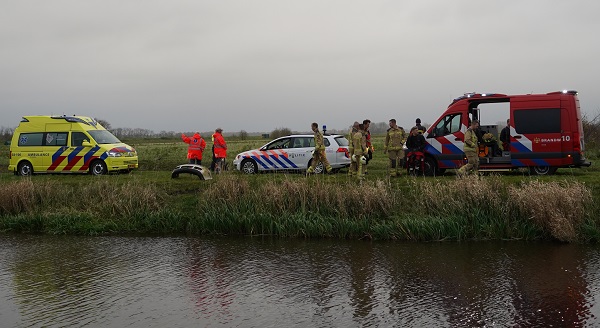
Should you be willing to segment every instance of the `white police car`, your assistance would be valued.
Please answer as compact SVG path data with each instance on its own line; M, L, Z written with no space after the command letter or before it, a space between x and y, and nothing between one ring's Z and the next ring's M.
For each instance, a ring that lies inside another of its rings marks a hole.
M292 135L278 138L268 143L260 148L243 152L237 155L233 162L235 169L247 174L254 174L260 171L296 171L306 170L311 164L314 147L314 136L310 134L305 134L301 135ZM324 135L325 152L330 164L335 172L342 168L349 167L350 161L348 150L349 142L343 135ZM323 165L320 161L315 168L315 173L322 173L324 169Z

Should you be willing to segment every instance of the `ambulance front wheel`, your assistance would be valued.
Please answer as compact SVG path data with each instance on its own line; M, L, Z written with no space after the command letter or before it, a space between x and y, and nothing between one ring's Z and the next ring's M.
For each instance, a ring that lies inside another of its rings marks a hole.
M27 161L23 161L18 164L17 170L17 174L20 176L29 176L33 174L33 168L31 163Z
M107 173L107 167L103 160L95 160L91 165L89 169L90 173L90 174L98 176L98 175L102 175Z

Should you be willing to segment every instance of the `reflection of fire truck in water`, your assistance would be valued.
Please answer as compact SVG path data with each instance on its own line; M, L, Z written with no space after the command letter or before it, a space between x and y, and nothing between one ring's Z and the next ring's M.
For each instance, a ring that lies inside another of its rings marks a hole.
M441 174L447 169L455 169L466 163L463 151L464 135L471 119L481 120L492 114L492 108L480 109L479 105L498 104L505 104L509 107L510 135L509 149L501 151L499 145L493 144L500 138L498 125L482 125L480 134L490 136L493 140L480 140L480 170L507 170L521 168L529 168L533 174L541 175L554 173L558 168L591 166L584 156L584 137L579 102L576 91L563 91L543 94L509 95L471 93L454 99L442 116L429 128L426 135L427 145L425 152L425 170L427 175Z

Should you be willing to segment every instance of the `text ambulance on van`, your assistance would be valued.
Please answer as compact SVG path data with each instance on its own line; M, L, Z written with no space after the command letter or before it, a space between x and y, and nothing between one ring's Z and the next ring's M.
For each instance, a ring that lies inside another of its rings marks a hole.
M11 143L8 170L13 172L17 175L26 176L36 173L89 173L95 175L121 171L128 172L138 167L138 157L134 148L122 142L92 118L81 116L66 116L25 116L15 130Z
M426 135L427 145L426 149L425 170L428 175L442 174L446 169L457 169L465 163L464 148L464 134L472 119L480 120L480 137L487 132L493 135L495 140L499 140L499 126L494 124L486 125L481 123L491 116L496 108L488 104L506 106L505 118L510 120L509 130L510 134L507 149L502 150L499 144L480 142L480 170L507 170L519 168L529 168L531 173L541 175L554 173L557 168L572 167L586 167L591 165L584 156L584 135L579 102L576 91L561 91L542 94L509 95L472 93L456 98L428 130ZM493 108L485 108L487 104Z

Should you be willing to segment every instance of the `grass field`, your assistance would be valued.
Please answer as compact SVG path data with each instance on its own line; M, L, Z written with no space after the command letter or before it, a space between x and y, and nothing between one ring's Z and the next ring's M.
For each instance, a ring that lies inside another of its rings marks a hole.
M569 242L596 242L600 237L598 199L598 170L594 167L582 169L559 169L556 175L540 177L519 172L460 179L451 170L439 177L400 177L389 180L386 173L387 160L383 152L383 136L374 136L375 155L369 166L369 175L363 183L347 177L344 171L334 175L305 176L301 174L260 174L249 176L231 170L206 182L187 174L171 180L171 169L186 162L186 145L178 139L123 140L138 150L140 169L132 173L97 177L86 175L38 175L28 178L17 177L6 171L8 146L0 146L0 230L7 232L38 232L56 234L167 234L232 234L311 238L358 238L390 240L539 239L554 239ZM257 138L245 140L228 140L230 162L237 153L264 145L268 140ZM206 165L211 157L206 153Z

